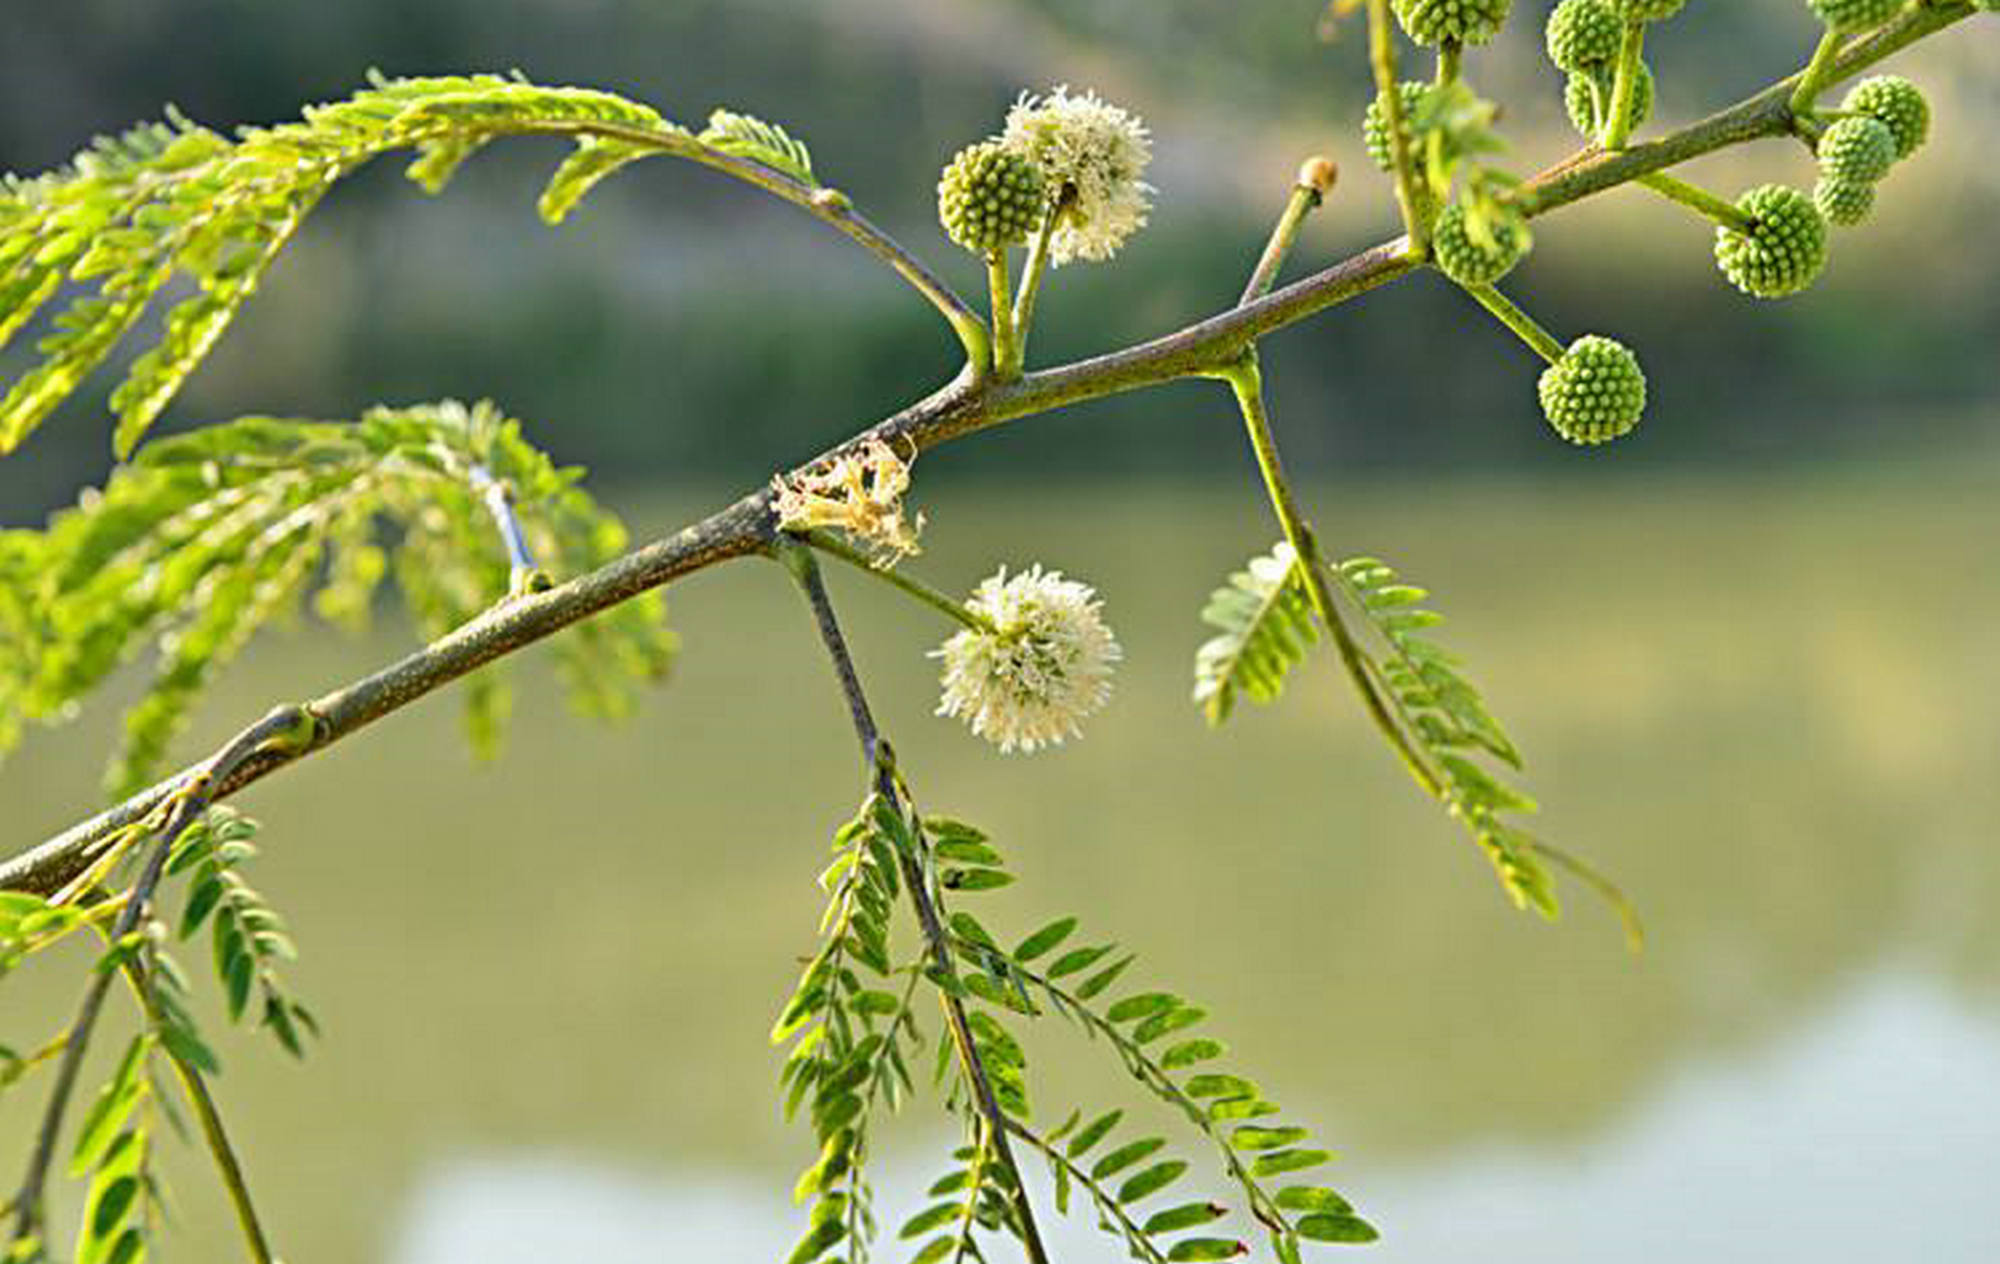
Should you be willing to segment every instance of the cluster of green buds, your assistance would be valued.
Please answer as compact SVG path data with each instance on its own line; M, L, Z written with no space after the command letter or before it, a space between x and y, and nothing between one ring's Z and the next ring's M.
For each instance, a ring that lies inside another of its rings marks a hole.
M1564 97L1566 111L1578 131L1593 139L1603 133L1612 114L1619 61L1629 27L1661 21L1677 12L1685 0L1562 0L1549 16L1545 29L1545 45L1550 60L1567 75ZM1655 91L1653 73L1642 58L1636 58L1632 67L1633 80L1623 131L1636 129L1651 113Z
M1831 224L1850 227L1865 218L1875 201L1876 187L1896 162L1910 155L1927 139L1930 109L1920 90L1901 76L1881 75L1861 81L1845 97L1838 117L1820 134L1816 147L1820 173L1813 200Z
M1510 11L1512 0L1394 0L1393 10L1404 31L1419 45L1433 47L1448 43L1475 45L1488 41L1499 31Z

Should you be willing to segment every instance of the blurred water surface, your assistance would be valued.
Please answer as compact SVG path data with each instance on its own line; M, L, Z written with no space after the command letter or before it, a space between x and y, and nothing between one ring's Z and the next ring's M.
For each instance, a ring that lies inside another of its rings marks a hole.
M1243 708L1224 734L1207 733L1185 695L1205 592L1271 537L1253 498L1168 484L938 492L919 574L962 590L999 564L1038 560L1098 584L1128 654L1116 700L1079 745L1002 760L932 712L935 618L852 574L832 574L881 718L924 805L988 827L1023 879L978 906L1003 935L1069 912L1141 953L1133 980L1169 985L1206 1004L1242 1067L1343 1152L1331 1178L1384 1227L1383 1260L1745 1260L2000 1259L1988 1201L2000 1154L2000 866L1995 857L2000 668L1989 467L1844 477L1458 483L1312 489L1322 532L1340 553L1379 553L1439 593L1446 629L1525 751L1547 834L1615 873L1645 910L1653 943L1635 959L1585 892L1554 927L1507 908L1480 856L1408 784L1326 662L1315 662L1276 709ZM291 973L327 1033L302 1068L250 1037L221 1033L224 1101L286 1259L308 1261L772 1259L801 1222L785 1195L808 1143L779 1118L766 1030L814 935L822 848L862 789L837 694L783 573L745 562L669 592L686 648L677 679L630 724L602 729L565 717L543 670L526 669L510 748L497 767L467 761L451 697L431 700L243 796L267 832L251 877L291 919L304 955ZM366 644L310 632L262 643L228 676L185 751L285 698L307 696L388 660L408 639L393 613ZM116 713L107 703L0 767L9 846L41 836L89 805ZM1105 1050L1056 1027L1033 1040L1040 1114L1053 1123L1074 1105L1139 1107ZM171 1162L186 1224L166 1259L229 1259L232 1229L196 1153ZM905 1214L950 1125L923 1103L885 1135L885 1212ZM9 980L4 1036L24 1044L69 1011L75 975L39 967ZM0 1099L0 1155L19 1155L39 1092ZM638 509L641 525L666 527L725 498L694 490ZM1060 1236L1065 1261L1121 1259L1081 1218Z

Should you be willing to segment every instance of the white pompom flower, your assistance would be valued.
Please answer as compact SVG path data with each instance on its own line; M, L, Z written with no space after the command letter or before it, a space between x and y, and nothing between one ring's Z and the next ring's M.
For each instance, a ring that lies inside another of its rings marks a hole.
M1146 224L1153 188L1141 179L1152 154L1147 130L1138 118L1090 93L1071 95L1066 85L1040 98L1024 94L1008 113L1002 142L1034 160L1060 210L1057 225L1050 242L1050 261L1057 266L1075 260L1103 261L1111 258L1126 239Z
M975 734L997 745L1003 753L1030 752L1080 734L1080 720L1101 709L1110 699L1112 669L1123 653L1103 619L1092 587L1035 566L1009 578L1005 567L981 583L967 604L993 623L994 631L966 629L951 636L932 656L943 660L942 695L937 714L963 719Z

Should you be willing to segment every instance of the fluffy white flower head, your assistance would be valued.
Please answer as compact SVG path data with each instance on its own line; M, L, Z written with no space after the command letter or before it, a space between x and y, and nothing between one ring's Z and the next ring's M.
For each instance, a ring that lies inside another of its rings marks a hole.
M942 695L937 714L962 718L977 735L999 746L1003 753L1030 752L1080 734L1080 720L1102 708L1110 698L1112 670L1123 653L1102 618L1093 588L1037 566L1008 578L1005 567L981 583L967 604L994 622L997 632L962 630L931 655L943 660Z
M1126 239L1146 224L1153 188L1141 179L1152 154L1147 131L1139 119L1088 92L1072 96L1065 84L1042 98L1024 94L1007 115L1003 142L1036 162L1052 195L1059 198L1060 216L1050 244L1050 261L1058 266L1076 259L1095 261L1109 260Z

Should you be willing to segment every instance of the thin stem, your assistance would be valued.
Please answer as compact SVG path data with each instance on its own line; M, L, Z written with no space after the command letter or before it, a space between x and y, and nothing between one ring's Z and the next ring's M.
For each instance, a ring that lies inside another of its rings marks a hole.
M1008 249L1001 247L988 252L986 256L989 283L993 337L992 362L995 377L1004 381L1019 376L1020 354L1017 346L1012 312L1013 308L1012 289L1009 272Z
M14 1200L14 1237L21 1240L38 1234L43 1212L43 1193L68 1102L71 1098L89 1040L114 972L101 969L93 972L76 1019L69 1029L52 1091L46 1106L20 1189ZM153 850L129 901L109 934L114 948L136 929L146 903L163 872L172 843L192 818L182 817L178 829L163 834Z
M253 1201L241 1166L229 1139L218 1108L198 1068L181 1056L172 1046L163 1042L157 1046L168 1056L201 1128L203 1137L223 1183L253 1264L274 1264L274 1258ZM143 972L136 963L128 960L123 969L136 997L156 1031L162 1026L162 1019Z
M1829 28L1822 36L1808 64L1798 80L1788 101L1788 110L1796 116L1808 114L1818 94L1830 76L1844 40L1843 33Z
M1749 234L1755 227L1754 219L1736 206L1698 186L1663 172L1652 172L1637 177L1637 182L1671 200L1694 210L1708 219L1740 233Z
M1043 277L1048 268L1050 243L1063 207L1059 201L1051 204L1031 239L1020 285L1012 305L1012 321L1014 358L1008 367L1010 373L1018 373L1024 365L1027 346Z
M997 633L999 629L990 618L935 589L898 571L877 566L864 554L824 529L805 532L802 538L814 548L845 562L873 578L891 586L974 631Z
M209 806L215 783L259 750L269 745L287 746L311 741L318 723L309 709L292 706L277 708L235 736L164 802L165 818L158 839L109 936L114 951L140 926L175 841ZM15 1204L15 1238L29 1238L38 1231L42 1213L42 1195L66 1108L113 974L109 969L94 972L77 1015L68 1032L56 1078Z
M1324 196L1337 178L1337 169L1331 161L1322 157L1315 157L1302 164L1298 179L1239 300L1239 306L1263 297L1268 293L1293 245L1307 216L1323 202Z
M1463 47L1460 41L1447 39L1441 42L1438 48L1435 79L1436 85L1443 86L1456 82L1460 78Z
M752 161L709 147L685 131L591 119L538 119L524 123L504 125L494 130L500 134L594 136L619 140L644 149L693 161L755 186L797 206L836 229L880 259L933 306L958 335L970 363L984 364L988 353L987 331L982 321L951 287L892 237L855 209L847 196L836 189L810 184ZM416 143L424 137L409 137L406 143Z
M1073 1181L1083 1186L1092 1196L1093 1205L1116 1221L1127 1243L1140 1246L1144 1250L1147 1264L1165 1264L1167 1257L1161 1254L1150 1238L1102 1184L1090 1175L1089 1171L1057 1146L1023 1123L1009 1119L1008 1131L1043 1155L1050 1164L1064 1169Z
M787 539L776 546L776 554L805 595L846 700L863 756L872 769L876 792L893 806L901 800L893 758L878 730L811 549ZM938 989L960 1063L989 1131L995 1153L1011 1177L1024 1248L1031 1264L1049 1264L1017 1163L1006 1140L1006 1117L995 1096L961 1002L954 988ZM957 977L951 943L931 895L928 877L915 854L905 851L899 855L904 881L937 972L955 986ZM921 839L921 823L914 823Z
M473 489L478 492L502 539L510 563L510 593L517 594L531 590L536 584L536 577L541 575L543 588L547 586L547 577L539 570L514 510L513 489L505 482L495 478L485 466L475 463L470 467L469 476Z
M1387 0L1368 0L1370 61L1389 139L1397 197L1412 255L1420 261L1428 256L1428 226L1424 221L1417 186L1418 175L1409 146L1397 77L1393 27Z
M1552 364L1561 359L1566 350L1562 343L1492 285L1462 287L1503 324L1539 355Z
M1602 137L1602 147L1608 151L1616 151L1624 148L1630 133L1630 124L1640 71L1646 23L1629 19L1625 22L1608 116L1605 120Z
M1421 787L1433 796L1440 794L1441 782L1398 723L1367 668L1364 655L1339 613L1316 539L1298 507L1281 462L1262 398L1261 375L1254 355L1248 355L1221 375L1233 389L1272 506L1304 577L1313 606L1329 632L1344 667L1375 725Z

